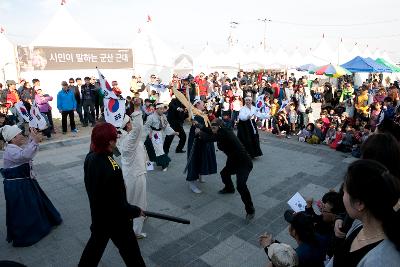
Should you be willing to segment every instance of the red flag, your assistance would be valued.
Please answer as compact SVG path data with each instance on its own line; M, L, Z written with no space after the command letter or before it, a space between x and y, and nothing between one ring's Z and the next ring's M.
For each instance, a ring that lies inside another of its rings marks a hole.
M147 22L151 22L152 20L149 14L147 17Z
M61 0L61 5L65 5L66 4L66 0Z

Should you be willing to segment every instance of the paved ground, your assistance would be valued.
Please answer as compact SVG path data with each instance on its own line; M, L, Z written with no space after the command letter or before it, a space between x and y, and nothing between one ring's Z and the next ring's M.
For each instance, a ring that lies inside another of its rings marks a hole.
M189 191L182 172L186 163L185 155L173 153L171 166L165 174L158 169L148 174L148 210L179 216L192 220L190 225L177 224L151 218L146 221L144 230L149 236L145 239L139 241L142 253L148 266L265 266L268 259L258 245L257 238L261 233L268 232L273 233L279 240L295 245L287 233L287 224L283 218L283 211L288 208L286 202L297 190L305 197L313 197L317 199L330 188L337 187L341 181L347 165L352 159L341 153L333 151L321 145L314 146L287 139L279 139L274 136L262 134L262 148L264 156L254 161L254 168L248 182L256 210L256 217L249 225L244 221L245 211L238 194L223 196L216 193L223 186L218 174L206 177L206 183L200 185L204 193L197 196ZM89 137L77 138L60 142L43 144L39 153L34 162L40 184L63 216L64 223L33 247L25 248L15 248L5 242L6 231L5 222L5 203L2 187L0 191L0 259L16 260L30 266L76 266L89 235L90 213L83 181L83 160L89 146ZM103 256L100 266L124 266L115 246L110 242ZM221 152L217 152L218 166L219 171L223 166L225 157ZM172 148L177 144L175 139Z

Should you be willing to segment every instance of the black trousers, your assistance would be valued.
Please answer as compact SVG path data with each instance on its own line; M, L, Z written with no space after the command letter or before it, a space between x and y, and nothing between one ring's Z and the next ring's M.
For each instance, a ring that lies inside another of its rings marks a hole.
M95 123L95 118L94 120L95 113L95 109L94 102L91 100L84 100L82 105L84 113L84 119L83 123L87 125L89 123L87 122L94 123Z
M135 234L132 227L132 222L130 225L124 226L113 227L113 229L101 229L95 230L91 227L91 235L89 240L83 252L78 267L93 267L97 266L101 258L110 238L114 244L118 249L121 256L127 267L140 266L145 266L136 238Z
M176 151L182 151L183 147L184 148L186 141L186 134L184 130L182 125L178 124L170 124L171 127L174 131L179 132L179 142L176 148ZM168 154L169 152L170 147L175 135L167 135L165 138L165 139L163 147L165 153Z
M76 129L74 118L74 111L72 110L70 111L62 111L62 130L64 133L67 132L67 116L69 116L70 122L71 131Z
M246 183L248 179L249 174L252 169L253 168L242 168L234 170L234 169L227 164L222 170L220 173L221 177L226 189L230 190L234 189L234 186L231 177L232 174L236 174L236 178L237 191L238 191L245 206L245 209L248 214L252 214L255 211L251 197L251 196Z

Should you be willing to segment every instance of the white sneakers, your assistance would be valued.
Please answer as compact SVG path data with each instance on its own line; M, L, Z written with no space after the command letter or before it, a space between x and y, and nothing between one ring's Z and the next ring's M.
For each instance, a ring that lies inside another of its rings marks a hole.
M189 181L189 187L192 192L198 194L202 193L202 192L193 181Z
M161 170L164 172L165 172L169 169L168 168L168 167L165 168Z
M147 234L142 232L143 233L137 234L136 235L137 240L138 239L142 239L147 237Z
M204 179L200 174L199 177L198 181L201 183L205 183L205 180Z

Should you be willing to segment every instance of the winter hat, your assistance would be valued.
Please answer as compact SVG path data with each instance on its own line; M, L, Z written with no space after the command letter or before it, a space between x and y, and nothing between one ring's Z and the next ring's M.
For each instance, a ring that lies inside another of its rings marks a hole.
M11 126L7 125L4 125L6 126L0 128L0 132L2 135L5 141L8 142L10 141L16 136L23 131L16 125Z

